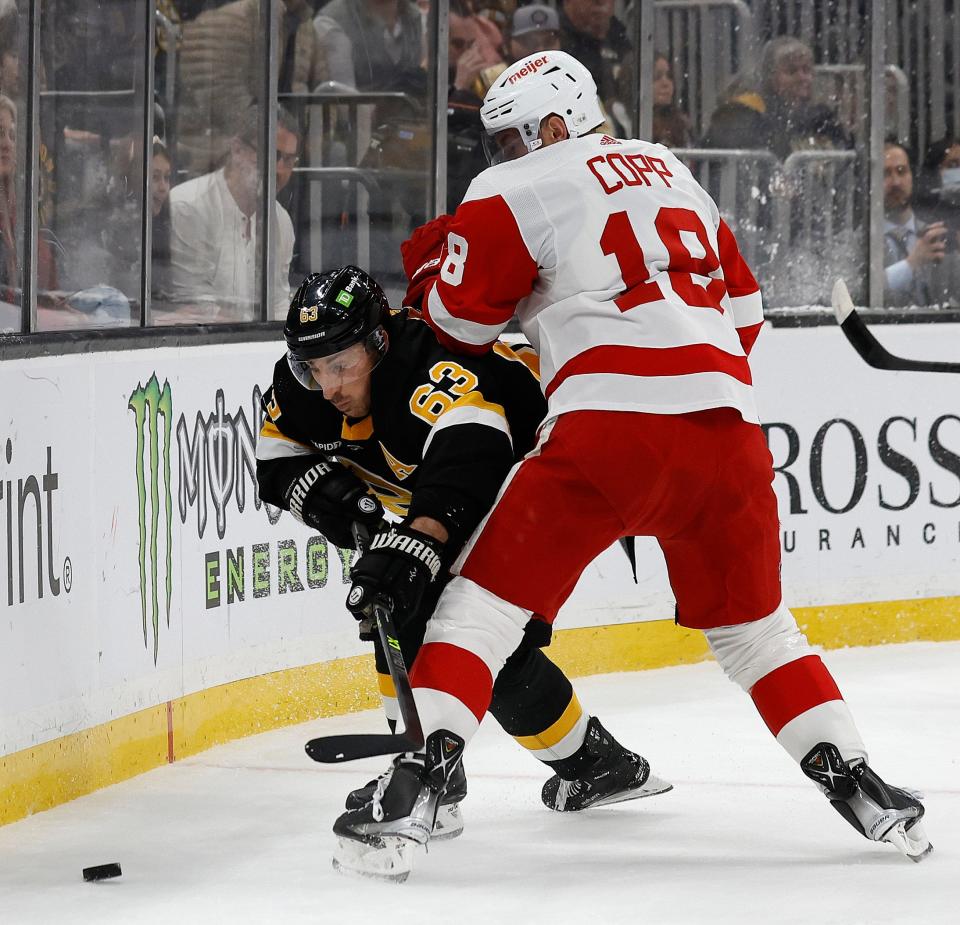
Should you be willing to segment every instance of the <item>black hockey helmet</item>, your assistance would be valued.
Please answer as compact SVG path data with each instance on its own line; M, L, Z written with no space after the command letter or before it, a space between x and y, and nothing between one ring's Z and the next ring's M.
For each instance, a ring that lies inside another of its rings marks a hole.
M330 357L330 367L341 354L345 359L350 348L362 343L366 353L374 355L374 363L365 362L359 375L365 375L381 360L387 349L383 326L389 315L388 301L380 285L367 273L355 266L349 265L328 272L311 274L303 280L293 297L284 327L284 336L288 349L288 362L295 376L307 388L315 390L318 386L309 361ZM340 364L342 379L349 381L351 364ZM363 351L354 351L348 355L356 360L363 360Z

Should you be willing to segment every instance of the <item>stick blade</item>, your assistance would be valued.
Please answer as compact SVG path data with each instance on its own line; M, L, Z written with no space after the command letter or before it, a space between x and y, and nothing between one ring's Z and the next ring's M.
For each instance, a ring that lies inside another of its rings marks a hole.
M876 338L855 309L846 284L842 279L838 279L833 287L832 304L840 327L850 344L865 362L873 368L884 370L960 373L960 363L948 361L910 359L891 354Z
M833 286L832 295L832 304L838 324L842 325L854 310L854 305L847 286L845 282L842 278L838 278Z
M423 738L404 734L349 734L321 737L309 740L305 746L306 754L316 762L330 764L343 763L364 758L398 754L422 749L424 744Z

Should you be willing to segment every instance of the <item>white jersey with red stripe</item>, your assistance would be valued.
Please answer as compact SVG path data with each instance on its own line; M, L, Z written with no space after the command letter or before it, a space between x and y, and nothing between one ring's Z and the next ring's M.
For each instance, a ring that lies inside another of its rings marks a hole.
M443 344L457 351L473 353L487 350L514 314L541 358L541 382L549 405L548 418L573 410L598 409L674 414L725 406L735 407L748 422L759 422L746 355L763 321L760 291L716 205L683 164L664 146L600 135L565 140L482 172L474 181L450 223L438 277L424 300L424 312Z

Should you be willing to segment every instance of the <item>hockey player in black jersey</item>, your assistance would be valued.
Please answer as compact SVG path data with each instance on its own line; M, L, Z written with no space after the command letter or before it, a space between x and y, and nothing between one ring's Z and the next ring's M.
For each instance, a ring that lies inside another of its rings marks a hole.
M284 331L288 352L275 366L272 386L263 397L265 416L256 451L260 498L285 509L342 548L356 548L355 538L382 537L355 562L347 607L360 622L361 638L373 640L380 688L389 722L395 726L398 711L387 666L370 615L372 598L389 599L407 665L412 663L429 617L448 578L448 568L492 504L512 465L534 447L545 405L530 357L501 344L482 358L455 357L439 345L427 325L404 311L391 314L381 287L361 269L346 267L306 278L293 298ZM497 678L490 711L504 729L556 773L543 786L542 801L553 810L569 811L661 793L672 786L652 775L646 759L623 748L596 719L583 712L568 679L540 650L550 642L550 626L533 618L522 643ZM433 837L457 835L462 828L457 805L467 791L462 772L446 788ZM348 812L368 802L378 783L374 781L347 797Z

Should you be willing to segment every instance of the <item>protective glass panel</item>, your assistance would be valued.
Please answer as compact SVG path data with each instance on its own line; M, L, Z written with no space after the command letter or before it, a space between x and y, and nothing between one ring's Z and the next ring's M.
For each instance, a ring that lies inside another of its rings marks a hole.
M279 96L281 105L301 127L304 142L301 156L279 198L293 218L298 243L291 268L294 285L310 272L327 270L351 262L368 271L381 283L395 305L405 289L399 246L415 227L430 217L428 206L433 176L431 157L435 118L429 109L428 2L379 3L372 0L333 0L321 6L312 21L318 43L316 71L307 75L300 65L280 71Z
M38 210L41 228L38 255L38 330L126 326L138 323L142 248L142 164L143 124L144 0L61 0L41 4L40 35L42 59L39 65L41 170Z
M24 170L17 168L26 162L26 126L20 126L21 116L26 110L26 11L9 5L0 15L0 333L14 333L22 330L22 303L24 271L24 235L22 215L30 203L25 194ZM46 245L44 272L48 273L50 249Z
M887 143L882 154L884 166L884 233L871 258L883 264L883 301L886 308L900 310L898 320L909 321L912 316L957 306L960 295L960 110L958 55L960 51L960 24L954 4L945 0L930 0L922 5L891 1L887 3L886 54Z
M822 16L840 6L836 2L736 4L705 1L701 3L662 3L657 7L656 40L658 47L654 87L656 131L664 138L686 134L690 141L676 150L717 202L761 284L768 310L829 305L832 280L842 275L859 294L866 284L867 200L868 169L867 74L861 41L868 22L860 11L829 25ZM786 12L817 7L821 29L805 29L806 19L787 16ZM673 78L677 108L667 111L668 75Z
M157 104L155 131L162 148L154 142L153 176L162 188L162 172L169 169L171 186L167 203L153 196L152 319L155 324L252 322L261 318L260 291L262 232L258 218L263 195L262 112L260 103L265 66L261 7L267 0L239 0L226 4L211 0L196 0L186 3L159 3L155 76ZM274 211L275 277L271 282L271 316L284 316L289 296L289 269L294 246L293 225L288 212L278 203ZM294 53L281 37L281 69L292 60L307 73L314 46L301 54L298 41ZM300 138L295 131L292 147L284 137L284 157L278 158L278 190L281 170L288 170L289 158L298 156ZM313 25L304 9L289 24L292 36L308 36ZM278 4L278 12L287 27L286 5Z

